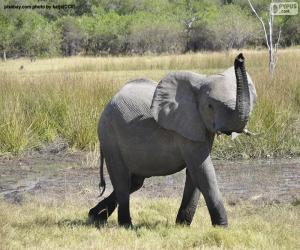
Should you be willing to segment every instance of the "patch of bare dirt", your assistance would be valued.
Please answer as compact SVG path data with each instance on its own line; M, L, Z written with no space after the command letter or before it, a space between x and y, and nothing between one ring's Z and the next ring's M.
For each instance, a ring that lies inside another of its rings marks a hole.
M39 199L49 199L62 200L75 194L77 197L81 197L88 202L93 204L98 200L97 196L99 193L98 185L99 181L99 169L94 167L90 168L86 165L87 152L72 152L62 142L60 145L50 146L44 148L38 151L29 152L19 156L0 156L0 197L10 202L17 203L21 203L27 195L33 196ZM223 197L232 205L245 200L255 203L290 202L296 202L300 200L300 158L293 159L278 159L255 161L238 161L234 162L220 161L214 162L220 189ZM176 174L164 177L153 177L145 180L144 186L137 192L132 196L161 197L172 197L181 198L185 179L185 172L184 170ZM108 175L106 173L107 190L104 195L109 195L112 188Z

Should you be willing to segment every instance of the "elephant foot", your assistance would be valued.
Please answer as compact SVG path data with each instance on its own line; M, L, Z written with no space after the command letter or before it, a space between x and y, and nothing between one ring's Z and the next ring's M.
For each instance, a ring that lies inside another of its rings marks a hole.
M228 223L224 224L213 224L214 227L227 228L228 228Z
M214 207L210 209L209 210L211 218L212 224L214 226L224 227L224 228L228 227L228 223L227 216L225 209L222 203L219 203L218 206Z
M90 224L94 225L99 228L100 227L107 223L108 216L107 214L107 210L103 210L99 213L98 214L93 211L93 209L92 208L89 212L88 216L89 222Z
M189 213L184 211L180 211L182 212L178 213L176 220L176 224L181 225L183 225L190 226L192 222L193 216Z
M125 217L118 218L118 222L119 226L124 227L124 228L129 229L133 228L132 222L130 216L128 218L127 216Z
M130 221L130 223L119 223L119 226L124 227L126 229L133 229L133 225Z

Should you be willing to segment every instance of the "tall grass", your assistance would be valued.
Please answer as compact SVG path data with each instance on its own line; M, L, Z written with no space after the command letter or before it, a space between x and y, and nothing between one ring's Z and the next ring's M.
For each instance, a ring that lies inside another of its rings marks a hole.
M18 153L28 149L37 148L45 142L50 142L58 136L66 139L71 147L82 149L92 148L97 144L96 127L99 116L105 105L117 90L127 81L139 77L145 77L158 80L170 71L177 70L189 70L209 74L219 72L231 66L235 57L238 52L234 51L229 53L204 53L177 55L130 57L85 58L81 57L44 59L33 62L25 59L13 60L0 64L0 152ZM279 62L273 80L268 75L266 51L244 51L247 61L247 68L255 83L258 93L258 102L250 121L249 128L261 134L257 137L249 138L241 135L237 140L233 141L224 136L217 138L214 148L214 156L220 158L249 157L280 156L300 154L299 130L300 98L300 82L299 69L300 49L290 49L279 51ZM20 70L22 64L24 69Z
M9 204L0 200L0 249L7 249L174 249L250 249L299 249L299 206L284 204L273 206L256 207L248 204L242 204L232 207L227 206L229 225L229 229L216 228L212 227L206 207L202 205L198 208L191 227L175 226L175 218L178 207L179 201L172 199L157 199L135 198L132 202L132 216L135 227L130 231L117 226L116 211L112 216L105 227L98 229L87 223L87 214L88 208L85 203L81 204L78 199L62 202L53 202L33 201L25 203L21 206Z

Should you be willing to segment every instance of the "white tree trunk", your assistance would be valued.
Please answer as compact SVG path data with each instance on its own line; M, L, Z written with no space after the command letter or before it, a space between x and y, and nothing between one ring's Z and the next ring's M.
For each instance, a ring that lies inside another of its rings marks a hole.
M250 0L248 0L248 2L252 10L261 23L264 31L266 43L268 48L269 56L269 72L272 77L276 66L277 60L277 49L279 44L281 32L281 28L279 33L277 42L276 42L274 46L273 41L273 23L274 17L271 12L271 9L269 9L269 20L268 24L269 28L269 34L268 36L264 21L263 20L257 13L252 4ZM270 1L273 2L273 1L274 0Z

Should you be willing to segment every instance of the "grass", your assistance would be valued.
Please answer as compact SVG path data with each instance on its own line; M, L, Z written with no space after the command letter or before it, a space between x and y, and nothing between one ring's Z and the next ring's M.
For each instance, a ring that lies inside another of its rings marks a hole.
M199 206L191 227L176 226L174 222L179 203L176 199L156 199L134 198L131 205L133 221L135 225L132 231L117 227L116 212L109 220L108 225L100 229L95 228L87 222L87 214L88 208L86 204L79 204L78 199L62 202L52 202L29 200L22 205L15 205L0 201L0 249L7 249L174 249L273 249L300 249L298 237L300 233L299 222L299 205L268 205L259 207L248 204L244 204L237 206L227 206L230 225L228 229L216 228L211 226L206 206Z
M227 53L203 53L180 55L93 58L83 57L43 59L32 62L26 59L12 60L0 63L0 153L10 153L17 154L24 151L40 147L43 143L52 141L58 137L65 138L71 147L79 149L94 149L97 144L96 127L99 116L105 105L117 90L129 80L140 77L146 77L158 81L167 73L174 70L189 70L209 74L219 72L231 66L238 51L234 51ZM295 48L279 51L279 60L275 75L271 80L268 74L267 61L267 51L243 51L247 59L247 68L255 83L258 93L258 103L250 120L249 129L258 132L261 136L249 138L242 136L233 141L224 136L218 137L214 147L214 157L225 159L274 156L300 155L300 132L298 128L300 121L300 76L298 66L300 58L300 49ZM24 69L20 70L22 64Z

